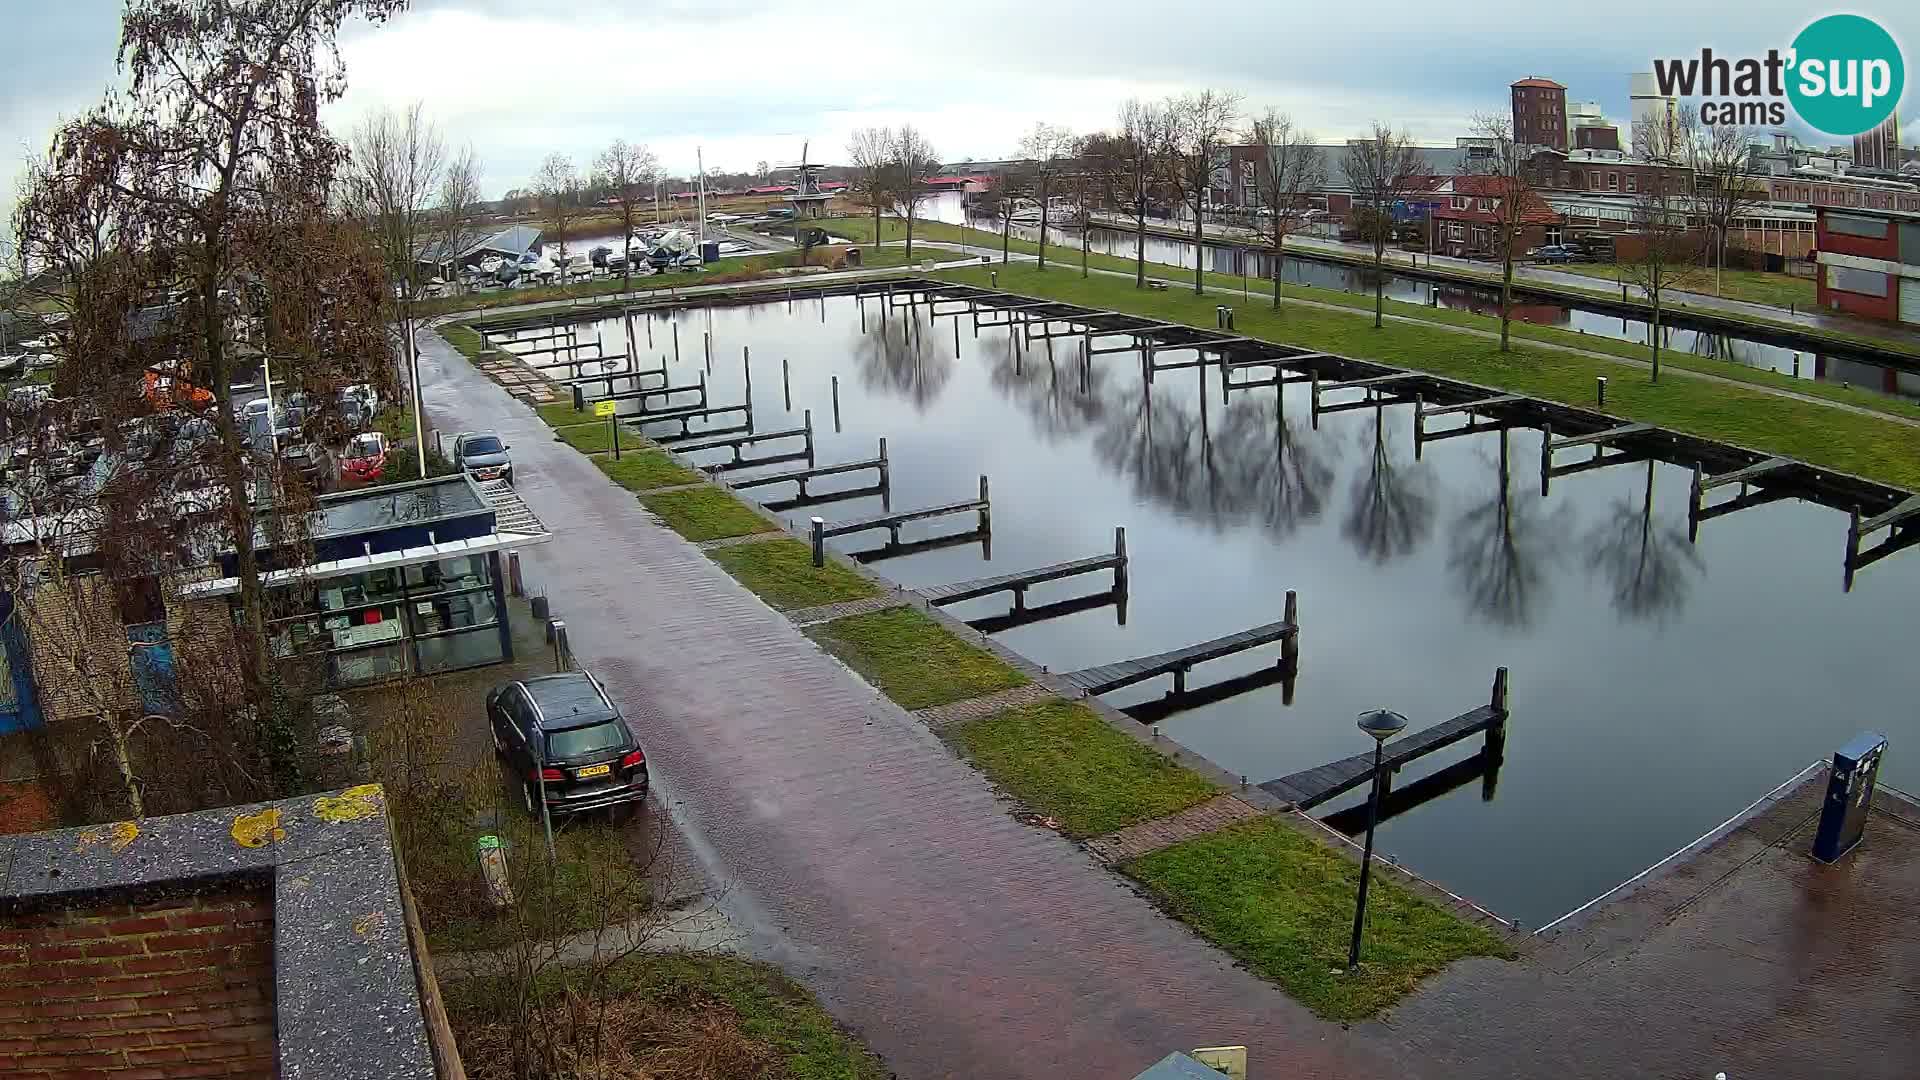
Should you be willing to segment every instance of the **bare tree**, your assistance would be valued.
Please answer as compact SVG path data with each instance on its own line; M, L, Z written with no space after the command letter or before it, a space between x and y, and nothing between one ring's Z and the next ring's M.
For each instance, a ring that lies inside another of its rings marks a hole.
M1037 268L1044 271L1046 264L1046 248L1048 239L1050 203L1053 187L1067 161L1077 152L1077 142L1069 128L1038 121L1020 143L1020 152L1032 162L1037 187L1040 212Z
M558 264L564 269L567 259L568 231L581 214L580 198L581 181L569 156L555 151L544 158L532 181L541 209L558 245Z
M391 385L392 356L385 324L391 298L384 259L364 259L365 235L341 227L328 204L347 151L319 122L319 110L345 92L345 73L336 44L341 26L352 18L379 23L403 6L401 0L265 0L204 13L171 0L128 0L119 52L126 87L55 133L47 173L29 190L15 221L29 263L54 264L80 221L99 213L110 215L123 250L138 257L108 287L75 301L67 341L70 388L96 396L96 404L125 402L152 362L166 361L169 378L202 394L218 447L210 452L221 528L216 542L232 548L239 595L235 649L274 790L297 790L302 778L294 697L268 649L268 596L261 577L248 450L231 405L240 336L256 326L265 348L299 347L288 376L315 391L342 378ZM162 296L170 301L138 349L122 347L130 314ZM273 516L291 518L290 507L276 504ZM300 251L309 239L329 248ZM316 336L304 343L292 336L303 330Z
M924 135L911 125L905 125L896 133L890 168L896 188L895 195L904 206L906 222L905 241L905 258L911 263L913 234L918 202L925 196L924 185L926 179L937 172L939 163L936 152Z
M1685 287L1694 277L1700 240L1688 223L1694 208L1694 198L1676 174L1651 174L1634 195L1629 209L1630 235L1620 238L1628 244L1628 257L1616 259L1623 277L1639 286L1649 305L1649 344L1652 350L1651 381L1658 382L1662 341L1662 303L1667 291ZM1652 125L1641 125L1635 132L1635 155L1658 159L1669 159L1675 149L1662 143L1662 133Z
M1528 148L1514 140L1510 119L1502 114L1480 114L1473 119L1473 134L1491 145L1489 153L1471 158L1464 176L1455 179L1457 195L1477 200L1489 200L1491 204L1493 242L1502 261L1503 276L1500 300L1500 350L1510 350L1510 328L1513 304L1513 284L1517 254L1524 246L1524 231L1531 225L1551 223L1556 217L1539 196Z
M1037 189L1034 169L1029 163L1017 162L1004 167L995 177L992 184L979 198L979 205L990 214L998 217L1001 226L1003 266L1009 262L1012 218L1019 203L1032 197Z
M893 157L894 135L888 127L867 127L854 132L847 145L848 156L854 170L851 194L868 205L872 209L874 226L873 243L877 246L884 240L881 217L883 209L894 202L890 181L890 168Z
M1371 239L1374 253L1373 267L1376 303L1374 328L1383 326L1385 249L1390 235L1389 223L1394 202L1414 190L1419 166L1409 135L1376 122L1369 138L1351 141L1343 162L1343 169L1356 202L1372 215Z
M1273 309L1278 310L1281 305L1285 240L1303 226L1309 211L1308 196L1325 186L1325 166L1323 157L1311 134L1297 127L1289 116L1270 108L1252 125L1247 138L1254 152L1253 171L1256 195L1263 212L1258 218L1264 239L1272 245Z
M1123 152L1115 155L1111 182L1117 205L1124 207L1134 217L1136 248L1136 288L1146 286L1145 255L1146 221L1150 204L1166 184L1171 153L1172 119L1169 105L1130 99L1120 109L1118 146Z
M1682 142L1687 163L1693 171L1693 212L1709 233L1716 270L1725 265L1730 228L1741 226L1767 198L1766 188L1750 175L1751 144L1761 139L1759 130L1730 125L1702 125L1693 106L1686 106L1678 113L1676 138ZM1721 291L1718 272L1714 284L1716 296Z
M480 240L479 220L483 201L480 186L481 165L474 148L469 144L453 155L443 172L434 222L437 248L442 264L450 264Z
M1192 214L1195 246L1194 289L1197 296L1203 294L1204 254L1205 246L1204 223L1217 170L1226 167L1227 145L1238 123L1239 94L1210 89L1168 102L1170 180Z
M595 163L594 178L595 185L605 189L618 208L622 226L622 290L629 288L633 261L632 236L637 214L644 198L658 174L658 162L652 151L645 144L632 144L623 139L616 139L600 155Z

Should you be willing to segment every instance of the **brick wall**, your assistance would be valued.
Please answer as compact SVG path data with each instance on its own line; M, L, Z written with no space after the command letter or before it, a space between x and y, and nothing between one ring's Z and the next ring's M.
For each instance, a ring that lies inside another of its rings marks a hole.
M191 1077L275 1077L271 893L266 888L222 887L199 893L93 905L49 913L0 915L0 1078L7 1080L168 1080Z

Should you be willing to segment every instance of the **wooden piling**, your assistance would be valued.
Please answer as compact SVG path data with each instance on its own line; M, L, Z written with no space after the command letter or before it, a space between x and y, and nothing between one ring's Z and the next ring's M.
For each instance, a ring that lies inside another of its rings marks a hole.
M888 439L884 436L879 438L878 468L880 484L883 488L890 487L890 464L888 452Z
M1114 582L1115 591L1123 595L1128 591L1129 583L1125 526L1115 526L1115 554L1116 560Z
M703 345L705 356L705 363L706 371L710 373L712 370L712 334L710 330L703 332Z
M809 464L812 465L815 454L815 437L811 414L811 409L803 411L803 420L805 451Z
M989 483L987 475L983 474L979 476L979 500L981 505L977 517L978 530L984 534L990 531L991 525L991 515L989 495Z
M783 393L785 400L785 407L787 411L791 411L792 404L790 382L790 359L783 357L782 364L783 386Z
M647 332L647 339L649 348L653 348L653 340L652 325L653 319L651 310L645 314L645 324Z
M1282 638L1282 663L1292 670L1298 663L1298 621L1297 592L1289 589L1285 595L1282 621L1295 627L1297 632Z
M837 375L832 375L831 380L831 394L834 425L836 433L840 433L842 429L841 424L841 417L838 388L839 383Z
M673 342L673 355L674 363L679 363L681 359L681 355L677 319L671 322Z
M1503 754L1509 716L1508 703L1508 687L1509 673L1507 668L1503 666L1496 669L1491 695L1490 705L1495 717L1487 730L1485 747L1489 755L1497 758Z
M748 407L750 417L753 400L751 367L750 360L750 346L743 346L743 373L745 388L744 392L745 402Z
M1414 401L1413 421L1415 460L1419 461L1422 457L1424 438L1424 394L1415 394ZM1471 424L1472 418L1470 414L1467 419ZM1284 371L1281 378L1284 380Z
M1542 444L1540 470L1541 493L1544 498L1548 493L1551 475L1553 431L1551 424L1542 424Z

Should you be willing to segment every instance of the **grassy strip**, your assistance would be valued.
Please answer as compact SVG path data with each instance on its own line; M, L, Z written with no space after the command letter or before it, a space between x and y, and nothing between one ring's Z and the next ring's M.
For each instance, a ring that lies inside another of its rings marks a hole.
M771 1080L880 1080L889 1075L878 1058L847 1032L800 986L771 965L719 954L640 952L611 964L600 987L589 986L587 968L554 968L540 975L534 988L535 1002L556 1024L570 994L604 1000L607 1037L614 1048L606 1053L607 1075L656 1077L662 1080L714 1076L762 1077ZM472 1066L485 1063L494 1075L506 1070L516 1035L506 1021L516 990L510 978L480 977L446 984L446 1002L461 1054ZM578 1075L603 1075L596 1063L582 1059Z
M1920 404L1838 385L1802 379L1729 361L1667 351L1662 351L1662 367L1696 371L1733 381L1785 390L1898 416L1920 419ZM1609 354L1644 363L1651 361L1651 348L1634 342L1514 320L1509 329L1514 338ZM1383 305L1387 314L1488 333L1498 333L1499 318L1461 310L1388 300ZM1373 299L1365 294L1288 284L1282 287L1283 298L1372 312ZM939 237L953 242L999 247L1000 236L977 229L933 223L916 226L916 237L925 228L934 229ZM824 222L829 231L869 243L874 231L871 218L845 218ZM1131 259L1094 253L1089 256L1089 268L1133 275L1136 267ZM1191 283L1191 270L1149 261L1148 277ZM1243 279L1229 274L1205 273L1202 280L1209 288L1240 294ZM1049 244L1050 258L1058 258L1062 270L1078 271L1079 251ZM1253 280L1250 302L1271 306L1271 284ZM903 222L883 218L883 235L895 241L904 230ZM1036 254L1037 244L1015 238L1010 245L1012 252ZM1829 335L1868 344L1887 344L1870 338ZM997 265L988 270L1010 271ZM1361 260L1339 260L1360 265Z
M1338 1020L1359 1020L1395 1003L1423 978L1469 955L1512 958L1512 948L1488 930L1461 919L1379 874L1370 889L1362 967L1353 975L1344 973L1359 866L1280 820L1260 819L1179 843L1129 862L1122 871L1146 885L1165 908L1322 1016Z
M824 567L813 567L810 546L792 538L718 548L709 553L711 558L731 575L778 610L790 610L861 599L879 595L880 589L866 578L830 559Z
M1874 416L1848 412L1740 387L1671 377L1659 383L1627 377L1609 361L1517 344L1510 353L1499 353L1496 342L1460 337L1415 324L1391 322L1379 330L1342 312L1291 307L1277 314L1262 307L1237 312L1238 331L1249 336L1393 364L1571 404L1590 405L1596 376L1610 376L1608 411L1614 414L1825 466L1908 488L1920 488L1920 431ZM1008 265L998 269L1001 288L1204 327L1213 325L1215 297L1196 297L1189 291L1142 291L1127 280ZM985 268L943 272L944 277L985 285Z
M1812 309L1817 303L1815 282L1812 278L1792 276L1788 274L1744 269L1726 269L1720 272L1721 281L1718 296L1784 308L1791 306L1801 309ZM1542 264L1539 268L1612 282L1618 287L1618 272L1614 264ZM1706 292L1713 279L1713 271L1702 271L1696 275L1701 286L1689 291Z
M1056 699L1021 706L961 726L953 736L971 759L1006 790L1037 811L1057 819L1061 831L1078 839L1095 836L1183 809L1217 795L1218 789L1209 781L1110 727L1083 704Z
M729 492L717 487L707 487L642 495L640 501L666 524L687 539L695 542L732 537L775 530L775 526Z
M624 452L619 460L615 460L609 456L601 456L595 459L595 464L618 485L631 491L642 492L665 487L699 482L702 478L699 474L681 465L664 452L649 450L638 452Z
M959 640L926 614L904 607L839 619L810 631L825 648L907 710L938 706L1022 685L1029 681L1025 675L984 651Z

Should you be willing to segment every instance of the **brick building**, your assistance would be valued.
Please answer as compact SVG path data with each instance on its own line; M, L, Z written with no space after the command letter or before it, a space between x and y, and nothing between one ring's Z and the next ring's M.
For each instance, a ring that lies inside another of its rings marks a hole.
M1568 148L1568 116L1565 86L1543 77L1530 77L1511 83L1512 138L1518 145L1546 147L1565 152Z
M454 1080L463 1073L439 1003L439 991L390 841L383 794L370 785L339 793L88 828L0 837L0 968L6 972L0 1011L0 1076L27 1078L87 1077L93 1080L157 1080L207 1076L347 1080Z
M1817 281L1817 302L1824 308L1884 321L1920 325L1920 215L1885 211L1820 208L1817 213L1816 238L1820 266Z
M1434 251L1449 256L1498 255L1503 202L1510 197L1520 198L1525 204L1521 212L1522 226L1514 244L1519 253L1547 243L1561 243L1562 216L1530 190L1508 196L1508 183L1503 176L1463 175L1445 179L1433 193L1432 228Z
M1630 155L1616 150L1594 149L1572 150L1542 150L1532 158L1533 181L1540 190L1608 194L1628 197L1654 189L1653 185L1664 184L1677 193L1690 191L1692 182L1692 170Z

